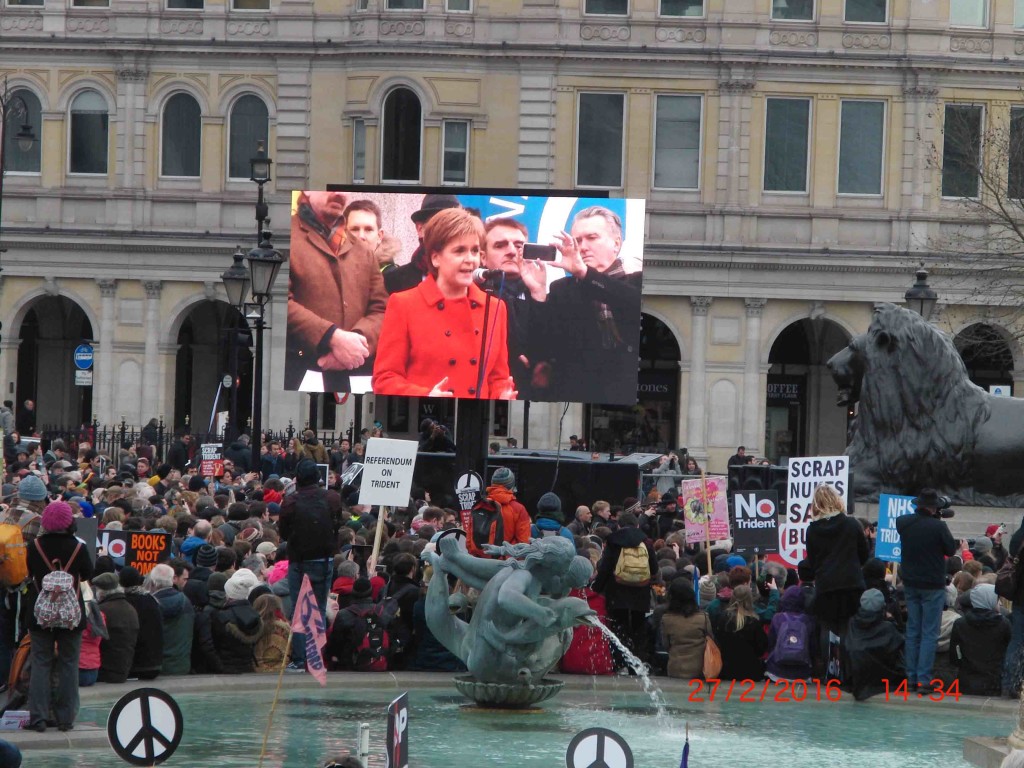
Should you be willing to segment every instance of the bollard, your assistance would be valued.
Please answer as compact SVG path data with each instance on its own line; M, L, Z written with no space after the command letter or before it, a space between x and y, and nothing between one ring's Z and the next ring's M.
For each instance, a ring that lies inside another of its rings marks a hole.
M370 735L370 727L368 723L363 723L359 726L358 751L358 758L364 768L368 767Z

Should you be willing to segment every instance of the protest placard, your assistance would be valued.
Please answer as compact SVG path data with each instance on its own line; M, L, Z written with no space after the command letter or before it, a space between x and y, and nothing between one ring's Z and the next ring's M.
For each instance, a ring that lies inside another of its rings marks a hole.
M896 521L899 517L909 514L913 514L916 510L914 503L915 497L886 494L879 494L879 514L874 556L882 560L890 562L901 562L901 540L896 528Z
M200 475L204 477L218 477L222 475L224 468L221 444L202 444L200 450Z
M706 500L701 478L682 481L678 503L683 512L687 543L699 543L708 538L712 541L729 538L729 517L726 494L727 478L723 476L707 476L705 480L706 486Z
M740 554L751 552L762 554L778 552L778 493L772 489L746 492L737 491L733 497L733 551Z
M400 440L384 438L369 438L366 447L361 478L359 505L407 506L409 499L418 445L417 441Z
M848 494L849 459L845 456L792 458L788 462L788 483L787 506L785 517L779 528L779 554L788 565L795 567L806 555L806 530L811 521L813 496L816 488L824 482L833 486L845 504L849 503Z
M171 533L166 533L139 531L104 531L99 532L97 539L97 548L116 559L123 558L124 566L134 566L142 575L147 575L155 565L170 558L171 552Z

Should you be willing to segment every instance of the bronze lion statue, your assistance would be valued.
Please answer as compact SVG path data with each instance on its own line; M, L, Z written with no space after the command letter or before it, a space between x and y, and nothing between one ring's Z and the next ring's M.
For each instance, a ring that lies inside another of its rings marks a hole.
M857 498L875 500L880 492L915 495L923 487L932 487L964 503L998 506L1019 506L1024 489L1024 403L1016 399L992 396L969 380L965 365L949 337L909 310L886 303L876 305L869 331L852 339L847 347L826 363L839 389L838 404L848 406L859 401L858 415L852 427L847 452L853 474L853 490Z

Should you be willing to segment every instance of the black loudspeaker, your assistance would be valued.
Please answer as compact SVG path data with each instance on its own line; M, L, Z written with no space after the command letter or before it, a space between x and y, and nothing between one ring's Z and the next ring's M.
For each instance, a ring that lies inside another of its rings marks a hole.
M733 465L728 468L728 490L730 498L737 491L775 490L779 498L780 508L785 509L787 496L788 468L783 466L769 465Z

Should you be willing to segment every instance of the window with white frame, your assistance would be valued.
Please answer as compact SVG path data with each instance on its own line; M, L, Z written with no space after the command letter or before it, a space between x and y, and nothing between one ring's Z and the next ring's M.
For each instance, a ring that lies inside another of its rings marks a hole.
M887 0L846 0L844 21L858 23L884 23L887 19Z
M265 147L269 147L269 118L267 106L259 96L248 94L239 98L232 106L229 119L229 154L228 175L230 179L249 179L251 174L250 161L257 149L258 142L263 141Z
M381 179L385 182L418 182L421 177L422 109L418 96L408 88L399 87L391 91L385 99L381 124Z
M167 8L171 10L202 10L204 7L204 0L167 0Z
M470 12L472 9L472 0L446 0L446 10L449 12Z
M75 174L106 174L108 166L108 137L109 121L106 100L95 90L87 90L77 94L71 103L70 115L69 172Z
M41 105L38 98L31 90L20 88L12 90L8 98L8 107L2 132L5 145L4 151L5 155L4 171L14 173L39 173L41 161L41 138L42 134ZM25 147L21 147L18 135L26 125L36 139Z
M442 182L448 184L468 184L469 121L446 120L443 124L443 163Z
M982 143L983 108L979 105L947 104L945 107L942 178L942 197L973 198L978 197Z
M44 0L7 0L6 4L9 6L44 6Z
M805 21L814 21L814 4L815 0L772 0L771 19L776 20Z
M1011 107L1010 130L1008 149L1008 177L1007 194L1010 199L1019 200L1024 199L1024 107Z
M656 103L655 144L654 161L654 187L670 189L698 189L699 182L702 97L694 95L658 95Z
M270 0L232 0L232 10L249 11L266 11L270 10Z
M161 175L168 177L200 177L201 131L201 109L195 98L185 93L179 93L172 96L165 105L162 120L161 149Z
M679 17L704 17L704 0L660 0L660 15L664 16Z
M72 0L72 7L109 7L109 0Z
M581 93L579 97L578 114L576 183L581 186L591 186L617 188L622 186L622 172L625 95L616 93Z
M792 192L803 193L807 191L808 145L811 103L809 99L767 98L766 103L766 119L764 161L764 190L772 192Z
M839 166L838 171L838 190L839 194L879 195L882 191L882 168L884 152L884 135L885 103L880 101L843 100L841 104Z
M353 119L353 171L352 178L353 182L361 183L365 182L366 160L366 127L364 119Z
M386 0L386 10L424 10L424 0Z
M628 15L629 7L629 0L585 0L585 14L614 15Z
M1014 0L1014 29L1024 29L1024 0Z
M950 24L954 26L975 27L988 27L989 0L950 0Z

